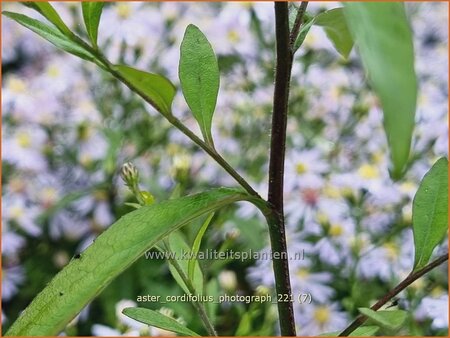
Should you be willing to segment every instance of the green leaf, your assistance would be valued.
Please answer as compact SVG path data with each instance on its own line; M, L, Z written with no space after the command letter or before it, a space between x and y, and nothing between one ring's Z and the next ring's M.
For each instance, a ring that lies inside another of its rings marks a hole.
M189 107L200 126L205 141L213 146L213 141L211 133L211 128L213 115L216 105L220 81L218 62L214 52L209 42L202 32L195 26L191 24L187 27L181 46L179 70L179 76L183 94Z
M37 11L53 24L65 35L69 37L73 35L71 31L63 21L59 15L49 2L44 2L38 1L40 2L27 2L23 3L28 7L32 8Z
M364 315L373 320L382 326L394 330L399 328L403 324L407 317L407 312L402 310L395 310L389 311L383 310L379 311L375 311L369 308L359 308L358 310Z
M124 79L129 88L136 92L141 96L152 104L155 109L165 116L171 115L171 107L176 91L174 85L166 78L160 75L149 73L124 65L117 65L112 67L118 74L118 75Z
M336 8L324 12L318 15L314 19L314 24L323 28L328 38L329 38L336 49L345 59L347 59L353 47L353 39L348 27L344 14L343 8Z
M448 229L448 160L445 158L440 158L426 174L422 180L413 201L412 217L415 248L415 253L414 270L418 270L424 267L428 262L434 249L444 238Z
M206 295L215 297L214 298L216 300L220 293L220 287L217 278L211 278L205 287ZM205 305L208 317L212 323L213 324L216 322L217 312L219 305L217 302L206 302Z
M405 172L410 152L411 140L414 126L417 92L417 81L414 66L414 52L412 35L405 11L403 2L344 2L344 12L348 26L353 36L365 67L368 73L372 86L379 98L384 112L384 127L390 149L392 163L391 173L392 179L400 179Z
M189 278L195 290L196 294L203 295L203 274L198 262L198 260L193 261L196 263L194 266L195 275L193 279L190 279L188 275L188 264L189 260L182 256L185 252L189 255L192 254L189 246L186 242L184 237L182 233L178 231L171 234L168 238L167 243L171 252L176 254L177 259L174 259L181 269L182 273L185 277L185 278ZM188 288L180 274L171 261L169 259L169 268L172 275L177 282L187 294L191 294Z
M87 30L88 35L90 39L94 46L97 46L97 42L98 30L99 25L103 7L105 2L82 2L82 10L84 22Z
M188 276L190 280L194 280L194 276L195 268L197 260L196 258L199 251L202 239L215 213L211 213L202 225L197 234L194 240L191 251L192 252L192 256L189 261L188 266Z
M373 336L380 328L377 326L361 326L354 330L349 336ZM335 331L337 332L333 332L321 334L318 336L338 336L340 333L340 331Z
M13 336L55 336L97 295L114 279L140 257L143 253L172 232L200 217L236 201L253 199L240 190L224 188L219 188L202 193L162 202L148 206L144 206L122 217L98 237L78 258L74 258L37 296L12 326L6 335Z
M3 11L2 14L14 20L20 24L36 33L57 47L65 51L75 55L86 60L90 61L94 61L95 57L87 50L64 35L57 29L44 23L21 14L5 11Z
M305 13L304 19L304 23L301 25L299 33L297 38L294 44L294 53L300 48L304 41L310 29L314 23L314 17L309 16Z
M183 336L200 336L197 333L187 328L174 319L162 314L162 313L145 308L135 307L137 308L125 308L122 312L127 316L137 321L148 325L179 334Z

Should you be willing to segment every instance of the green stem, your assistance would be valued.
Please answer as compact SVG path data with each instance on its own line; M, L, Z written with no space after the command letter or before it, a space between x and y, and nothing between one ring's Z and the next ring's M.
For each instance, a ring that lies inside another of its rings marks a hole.
M208 154L227 172L251 195L262 199L259 195L241 175L217 152L213 146L204 141L200 138L188 128L178 119L174 116L165 114L160 111L157 111L162 115L174 126L201 148ZM102 55L100 51L94 49L80 39L77 43L82 44L84 48L88 49L91 53L97 57L98 61L97 65L108 72L142 98L156 109L151 99L148 97L141 91L136 88L120 74L114 69L112 64Z
M218 336L216 331L208 316L204 307L202 303L198 302L192 301L192 303L199 315L207 331L210 336ZM188 290L192 295L196 295L197 293L190 279L186 275L176 260L172 259L168 259L169 262L176 270L185 284Z

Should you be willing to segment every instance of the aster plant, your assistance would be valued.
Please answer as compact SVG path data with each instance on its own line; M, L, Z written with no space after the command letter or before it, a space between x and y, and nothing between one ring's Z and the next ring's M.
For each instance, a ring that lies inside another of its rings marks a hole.
M141 190L138 169L128 161L118 170L123 181L135 198L135 203L126 203L134 210L119 219L98 236L88 248L74 255L70 261L33 300L5 334L11 336L58 335L79 312L127 268L151 249L164 253L191 252L191 259L185 260L170 255L166 256L171 273L188 298L209 337L218 335L211 303L207 301L211 284L206 284L200 263L196 258L204 235L218 211L237 202L245 202L254 210L258 210L267 222L280 335L294 337L297 333L294 304L312 302L311 292L296 293L290 275L285 211L285 195L292 192L285 188L285 181L292 181L285 173L285 157L288 152L286 167L289 173L303 174L308 170L320 175L329 168L313 151L299 152L290 157L289 146L286 142L290 112L291 75L296 53L301 49L313 25L321 28L343 59L347 59L355 46L366 73L367 80L377 99L376 103L382 108L382 122L389 150L389 173L393 182L401 182L414 160L411 155L418 86L415 71L413 37L403 3L344 2L342 6L313 15L308 12L308 2L295 3L279 2L274 3L275 17L275 66L269 155L267 199L222 156L213 125L220 85L220 71L217 55L207 37L195 24L187 24L180 48L178 74L181 90L186 104L197 122L199 133L175 116L172 108L177 89L170 79L149 69L142 70L128 64L110 62L98 42L100 22L105 2L83 2L81 6L85 29L81 32L71 30L49 2L24 2L48 21L39 20L17 13L4 11L3 15L28 28L60 49L98 66L99 70L125 86L149 105L211 158L233 179L238 187L220 187L181 197L175 188L170 199L158 202L149 191ZM446 238L448 211L448 160L443 156L436 161L423 178L412 204L412 222L415 257L411 272L392 289L371 306L354 309L355 320L338 332L327 332L325 325L313 329L328 335L375 335L381 328L397 332L408 318L407 310L387 308L396 296L425 274L447 261L448 252L434 258L433 251ZM167 312L138 307L124 307L123 314L138 322L182 335L191 336L200 335ZM333 253L330 238L335 237L343 252L359 252L359 242L350 244L345 235L353 233L354 224L321 218L328 235L314 240L330 257L331 263L338 264L342 261ZM188 243L179 233L179 229L199 219L203 220L192 242ZM315 189L303 189L303 199L308 206L318 204ZM328 309L321 305L315 309L316 322L330 322ZM376 175L378 168L363 165L358 172L365 178ZM251 321L247 314L237 329L236 334L247 334L245 320ZM321 285L326 275L317 275L311 284ZM286 205L288 212L295 215L297 205ZM385 246L390 239L380 237L379 247ZM335 316L337 327L348 318ZM268 290L258 288L256 296L267 294ZM299 186L309 184L310 177L298 182ZM355 197L350 194L346 198L356 203ZM304 231L308 236L314 233L311 228ZM330 307L337 308L339 304L333 303Z

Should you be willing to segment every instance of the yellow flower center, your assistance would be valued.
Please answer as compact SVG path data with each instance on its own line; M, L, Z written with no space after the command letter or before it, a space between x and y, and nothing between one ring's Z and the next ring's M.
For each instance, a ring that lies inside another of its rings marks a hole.
M22 216L24 212L23 208L22 208L18 206L14 206L10 208L11 216L13 219L17 219L21 217Z
M383 248L386 250L387 256L390 260L394 260L398 257L398 253L399 249L397 245L391 242L388 242L383 245Z
M41 192L43 200L50 204L53 204L56 200L58 196L56 189L55 189L51 187L44 187Z
M11 78L9 81L9 88L12 92L17 93L22 93L26 91L26 86L25 82L20 79L16 78Z
M129 4L123 3L124 2L119 2L117 6L117 10L118 16L122 19L126 19L130 17L132 10Z
M228 40L232 43L236 43L240 41L240 37L238 32L234 30L230 30L227 35Z
M309 276L309 274L308 270L304 269L305 268L302 268L298 269L296 273L297 277L301 278L299 279L304 279Z
M18 144L23 148L29 148L31 145L32 144L30 135L29 134L24 132L21 132L17 134L16 139Z
M362 178L367 179L374 179L379 177L379 172L377 168L375 166L367 164L363 164L358 170L358 173Z
M400 191L404 193L408 193L415 192L416 188L416 186L413 182L409 181L405 182L400 185Z
M329 218L326 214L322 212L318 212L316 216L316 220L321 224L325 224L329 223Z
M314 312L314 319L321 325L323 325L329 322L330 316L330 312L328 308L324 306L319 306Z
M87 167L91 164L92 164L93 160L91 156L87 154L81 154L79 158L80 163L84 166Z
M297 174L301 175L305 173L306 171L307 173L308 168L306 164L299 162L301 163L297 163L296 168L296 170Z
M372 154L372 159L374 163L379 164L381 163L384 157L383 153L381 152L374 152L376 153Z
M330 198L337 199L340 197L340 193L339 189L335 187L330 185L326 185L323 190L324 195Z
M444 291L441 286L437 286L435 287L431 290L430 295L435 298L437 298L441 296L444 292Z
M51 65L47 70L47 75L52 78L56 78L60 75L60 71L58 67L54 65Z
M344 231L344 230L341 225L337 224L333 224L330 228L329 230L329 234L333 237L338 237L342 235Z

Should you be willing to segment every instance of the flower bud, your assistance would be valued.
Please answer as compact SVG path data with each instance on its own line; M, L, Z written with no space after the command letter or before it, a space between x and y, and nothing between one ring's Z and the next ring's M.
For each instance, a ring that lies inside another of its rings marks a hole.
M130 162L126 162L128 163L123 164L121 171L121 177L127 186L132 187L138 186L137 185L139 177L139 173L136 167Z

